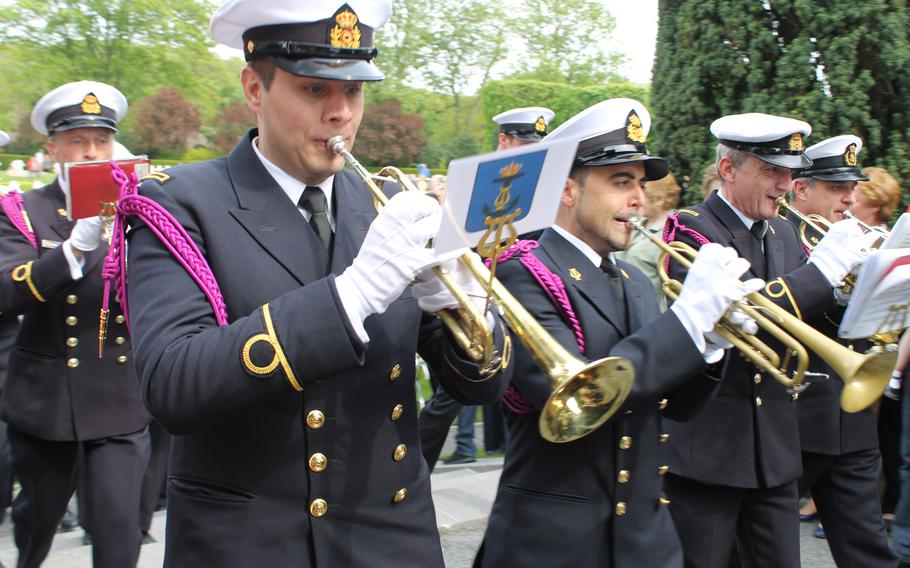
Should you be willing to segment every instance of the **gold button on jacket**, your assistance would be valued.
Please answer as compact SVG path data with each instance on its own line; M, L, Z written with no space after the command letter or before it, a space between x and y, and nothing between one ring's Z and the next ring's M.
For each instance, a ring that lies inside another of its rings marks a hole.
M402 461L406 456L407 452L407 448L405 444L399 444L395 449L393 453L393 459L396 461Z
M80 363L79 359L75 358L70 358L67 362L67 363L70 368L74 368L78 367Z
M623 450L627 450L631 448L632 444L632 438L629 436L621 436L619 444L619 448Z
M623 501L616 503L615 510L615 516L624 516L627 512L627 504Z
M320 498L312 501L309 507L310 514L315 517L321 517L325 515L329 506L325 500Z
M308 464L310 469L315 472L320 472L324 471L327 465L327 459L325 455L318 452L309 457Z
M66 302L69 304L76 304L78 300L78 296L70 294L66 298Z
M68 316L65 320L66 325L70 326L74 326L78 323L78 319L74 316Z
M393 368L391 370L389 376L390 381L394 381L398 379L401 373L401 365L399 364L395 364Z
M628 483L630 476L630 471L626 470L621 470L618 472L617 479L618 483L623 484Z
M394 494L393 498L393 502L397 504L405 500L406 496L407 496L407 492L406 488L401 488Z
M392 421L397 421L402 415L404 411L404 406L401 404L396 404L393 408L390 417Z
M309 428L314 429L319 429L324 425L325 419L324 413L318 410L311 410L307 415L306 421Z

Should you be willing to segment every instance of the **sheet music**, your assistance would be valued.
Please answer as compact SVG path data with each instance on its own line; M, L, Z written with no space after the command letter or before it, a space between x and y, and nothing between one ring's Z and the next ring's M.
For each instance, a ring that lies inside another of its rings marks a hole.
M843 338L865 338L880 333L904 329L910 325L910 248L878 249L863 265L839 329L839 336Z

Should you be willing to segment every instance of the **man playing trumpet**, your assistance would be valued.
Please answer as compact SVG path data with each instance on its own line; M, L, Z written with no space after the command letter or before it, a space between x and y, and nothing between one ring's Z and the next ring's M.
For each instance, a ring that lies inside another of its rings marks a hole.
M803 472L798 482L801 496L810 490L835 561L840 566L891 567L896 566L896 559L889 548L878 495L879 476L882 458L878 443L876 413L873 406L854 414L845 412L838 405L844 385L842 378L823 361L813 358L810 367L817 378L800 398L798 405L799 427ZM812 165L795 173L791 192L793 209L804 216L816 215L829 224L841 221L854 202L854 190L858 181L869 180L858 167L858 156L862 148L862 140L854 135L843 135L824 140L808 148L805 153L813 161ZM837 330L844 311L842 307L836 307L810 321L812 327L837 340ZM805 231L804 245L813 248L824 235L806 226L796 213L788 211L786 218L799 230ZM868 341L853 342L857 351L863 351Z
M419 450L415 393L415 352L419 351L451 394L467 404L494 401L504 385L494 372L485 373L458 348L436 318L422 312L407 286L418 273L436 262L426 245L437 232L442 208L432 197L406 192L395 194L377 216L371 192L326 143L336 135L352 146L364 111L363 84L384 78L373 64L373 33L390 16L391 0L318 1L290 4L281 0L230 0L217 9L210 26L217 41L243 50L248 63L239 80L257 124L226 158L176 168L143 183L139 191L165 208L182 225L207 262L219 289L198 285L145 224L135 224L129 243L129 293L136 357L146 403L152 414L174 435L169 473L166 566L384 566L443 567L427 468ZM434 310L453 303L447 290L427 300ZM220 326L218 302L208 302L218 291L227 312ZM502 332L496 332L494 345L506 362Z
M800 473L800 451L796 408L799 389L785 389L751 361L737 356L726 357L721 388L698 416L686 423L670 421L669 462L666 490L672 502L670 508L680 533L687 566L727 568L735 546L744 567L799 567L798 491L797 483ZM853 226L836 225L814 250L808 260L793 225L777 217L778 199L789 191L792 171L813 165L803 150L803 138L812 131L803 121L757 113L721 117L710 126L718 141L716 163L722 186L704 202L670 216L664 237L698 247L708 242L729 245L752 264L749 275L767 280L763 295L802 319L817 315L834 306L832 291L865 256L863 239ZM681 278L682 268L672 261L671 274Z
M678 301L661 315L652 284L640 270L613 257L630 244L632 219L642 214L645 181L663 178L669 170L664 159L648 155L645 143L651 119L643 104L629 99L611 99L584 110L551 133L550 138L581 138L571 172L564 186L555 225L545 230L538 241L521 241L505 253L497 272L503 284L565 349L583 359L594 360L609 356L626 357L634 368L634 385L622 408L606 424L581 439L557 444L545 440L539 429L539 418L553 386L524 347L516 347L512 384L504 399L511 441L483 545L474 565L482 567L532 567L545 566L602 567L682 566L682 552L661 489L666 467L662 414L684 419L694 414L719 385L706 367L721 358L724 344L711 330L733 302L763 285L760 280L739 281L749 264L729 248L713 245L706 247L691 269Z

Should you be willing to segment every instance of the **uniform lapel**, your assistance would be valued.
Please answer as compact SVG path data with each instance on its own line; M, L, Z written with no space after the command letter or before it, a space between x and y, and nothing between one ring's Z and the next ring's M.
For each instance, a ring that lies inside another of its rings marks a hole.
M626 276L628 272L625 267L620 266L623 273L622 281L626 303L629 324L628 333L640 328L643 323L640 320L640 314L641 310L637 309L642 301L642 286L630 286L630 279Z
M719 197L718 192L713 192L705 203L731 234L730 245L737 250L742 257L750 261L751 265L749 272L751 277L764 278L767 270L765 255L759 243L735 212Z
M338 274L351 264L362 244L370 224L376 216L376 210L373 204L371 193L357 176L348 170L343 170L336 175L333 188L333 194L335 202L335 218L336 224L331 265L331 272Z
M47 193L51 198L50 203L50 210L46 212L46 218L51 220L48 225L50 229L59 239L62 242L68 239L76 222L70 221L63 215L59 215L57 211L65 211L66 203L65 194L56 179L47 189Z
M777 277L784 264L783 240L775 237L776 233L773 223L774 219L769 222L769 229L766 234L764 239L767 263L765 279L772 279Z
M328 253L298 210L264 167L251 148L252 132L228 156L228 170L239 204L238 208L229 210L231 214L269 255L279 263L302 284L314 281L325 276L328 263Z
M557 269L557 274L568 287L574 287L587 302L611 324L621 336L626 334L626 327L623 309L605 274L587 257L573 245L552 229L547 229L540 238L541 246ZM623 277L623 288L628 294L629 290Z

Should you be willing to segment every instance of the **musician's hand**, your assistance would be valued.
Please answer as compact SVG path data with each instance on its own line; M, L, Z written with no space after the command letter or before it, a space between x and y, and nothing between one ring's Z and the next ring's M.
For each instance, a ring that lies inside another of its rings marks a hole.
M815 265L832 287L840 286L846 275L868 258L872 244L880 236L872 232L865 234L855 219L847 219L834 223L826 234L810 254L809 262Z
M384 312L391 303L399 297L406 287L420 271L437 261L426 245L437 233L441 219L441 208L434 198L411 192L400 192L391 199L371 225L362 246L352 265L336 278L336 289L349 318L356 328L371 314Z
M749 293L759 290L765 284L761 279L739 280L750 268L750 263L745 259L739 257L734 249L714 243L709 243L701 247L693 264L689 269L678 299L673 304L671 308L687 328L692 329L685 323L690 322L699 333L706 334L712 331L717 323L735 301L740 300Z
M102 240L103 224L101 217L95 217L78 219L69 237L70 245L75 254L89 252L95 250L100 244Z
M418 304L425 312L434 313L445 308L457 308L459 304L451 292L435 274L430 268L418 275L417 282L412 288L412 295L418 300ZM457 257L440 264L441 268L448 273L452 281L464 291L481 311L486 307L486 294L480 283ZM467 251L459 251L459 256Z

